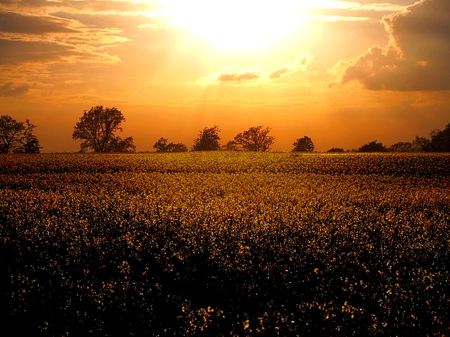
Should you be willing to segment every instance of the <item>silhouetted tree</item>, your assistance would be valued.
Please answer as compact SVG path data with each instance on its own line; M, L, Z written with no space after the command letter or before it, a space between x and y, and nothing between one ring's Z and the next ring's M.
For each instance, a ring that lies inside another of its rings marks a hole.
M375 140L371 142L363 145L358 149L358 152L386 152L387 150L385 146L381 143L377 143L377 141Z
M11 152L18 153L39 153L41 147L37 138L33 133L33 130L36 126L30 123L28 119L24 123L15 120L11 117L3 114L0 118L0 153L7 153Z
M243 132L236 135L234 141L238 148L247 151L258 151L263 152L268 151L273 143L275 138L273 136L269 136L270 128L264 128L261 126L257 126L255 127L251 127L247 130Z
M220 130L218 126L210 127L210 128L206 127L200 131L197 139L194 140L194 144L192 148L193 151L215 151L220 150L220 143L219 145L220 138L219 134Z
M136 147L134 144L133 138L132 137L128 137L124 139L120 139L122 138L117 136L112 138L108 144L106 152L134 152L136 151Z
M187 146L185 144L181 143L172 143L172 142L167 145L167 152L187 152L188 150Z
M161 137L153 146L153 147L156 151L157 152L167 152L168 139Z
M16 152L31 153L39 153L41 147L37 138L33 133L33 129L36 128L36 125L31 124L28 118L25 122L25 128L22 139L22 147Z
M411 142L399 142L390 146L388 149L389 152L413 152L413 147Z
M133 138L129 137L125 139L115 136L115 131L122 131L121 125L125 120L125 118L121 112L114 107L110 108L105 108L102 106L94 106L89 111L85 111L79 122L75 126L72 138L76 140L80 139L82 142L80 146L82 152L90 150L97 152L134 152L135 148Z
M426 146L426 150L432 152L450 152L450 123L448 123L444 130L435 130L431 132L431 139L430 143Z
M343 153L346 151L342 148L332 148L328 150L327 153Z
M23 132L25 128L22 122L18 122L11 117L3 114L0 118L0 153L8 153L16 147L20 142L21 137Z
M414 152L422 152L426 151L430 143L430 139L424 137L420 137L416 136L414 141L411 144L413 153Z
M231 140L232 141L228 141L222 148L223 150L228 151L237 151L239 150L238 145L235 141Z
M294 149L293 147L292 152L313 152L314 150L314 144L310 137L306 136L303 137L298 139L293 143Z
M168 143L168 139L161 137L153 146L156 150L156 152L187 152L188 150L187 146L185 144L181 143Z
M399 142L392 145L388 148L389 153L390 152L423 152L428 150L430 144L430 140L428 138L416 136L414 141L410 142Z

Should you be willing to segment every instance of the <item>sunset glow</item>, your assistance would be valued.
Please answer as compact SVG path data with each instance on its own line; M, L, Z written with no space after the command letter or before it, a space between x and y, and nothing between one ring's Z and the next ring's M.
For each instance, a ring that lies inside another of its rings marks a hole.
M181 26L207 38L216 47L229 50L248 49L258 49L269 45L285 35L294 31L298 23L305 19L302 13L306 7L305 2L289 0L273 1L261 1L251 0L247 1L231 0L214 1L202 0L180 1L173 4L173 17L172 24Z
M290 151L296 139L308 135L319 152L335 147L351 150L375 139L388 146L398 142L408 142L418 137L429 137L431 130L444 128L450 121L450 2L446 0L360 0L348 1L326 0L315 1L291 0L267 1L245 0L150 0L80 1L14 0L0 2L0 108L3 114L21 121L30 120L45 152L70 152L79 150L80 142L71 138L74 126L85 110L98 105L118 108L125 115L122 137L133 136L138 151L153 151L152 145L162 136L175 143L184 143L190 148L199 130L216 125L220 128L221 143L225 144L250 126L268 126L275 139L272 151Z

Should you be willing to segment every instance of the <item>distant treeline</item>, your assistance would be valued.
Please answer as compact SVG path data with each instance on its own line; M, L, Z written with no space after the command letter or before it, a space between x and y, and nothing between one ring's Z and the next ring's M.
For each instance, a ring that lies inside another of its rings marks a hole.
M121 125L125 118L119 109L96 106L85 112L75 126L72 136L73 140L81 140L80 152L136 152L133 137L122 138L114 134L118 131L122 131ZM270 134L271 128L260 126L253 126L235 136L233 140L229 141L225 144L220 143L220 130L218 126L201 129L190 150L185 143L174 143L163 137L158 139L153 146L156 152L217 151L221 150L232 151L255 151L264 152L269 151L276 138ZM442 130L434 130L430 132L430 138L416 136L414 140L407 142L399 142L387 147L382 143L374 140L361 146L357 149L350 150L334 147L325 152L332 153L355 152L450 152L450 123ZM33 133L35 126L28 121L24 122L19 122L6 115L1 115L0 120L0 153L39 153L41 148L38 139ZM315 152L315 146L313 141L309 136L304 136L295 140L291 152Z

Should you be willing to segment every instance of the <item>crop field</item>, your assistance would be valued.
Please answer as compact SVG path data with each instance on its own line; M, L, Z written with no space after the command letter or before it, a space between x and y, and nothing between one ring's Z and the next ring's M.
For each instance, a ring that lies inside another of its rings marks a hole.
M56 154L0 156L0 317L3 335L26 336L418 336L450 336L450 154L302 154L288 153L192 152L167 154Z

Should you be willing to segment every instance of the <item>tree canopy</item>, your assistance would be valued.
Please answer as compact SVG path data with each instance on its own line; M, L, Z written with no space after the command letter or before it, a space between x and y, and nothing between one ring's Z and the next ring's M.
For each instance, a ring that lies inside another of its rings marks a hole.
M263 152L268 151L273 143L275 138L273 136L269 136L270 128L261 126L254 126L243 132L236 135L234 139L234 144L230 143L228 144L232 145L236 145L237 149L248 151L256 151Z
M427 151L434 152L450 152L450 122L445 128L444 130L435 130L431 132L431 139L430 143L426 146Z
M187 146L185 144L181 143L168 143L168 139L161 137L153 146L154 149L155 147L156 152L187 152L188 150Z
M380 143L375 140L373 141L368 143L361 146L358 150L358 152L387 152L387 148L380 142Z
M314 144L311 138L307 136L304 136L304 137L297 139L293 144L294 148L291 150L294 152L314 152L315 146L314 148Z
M115 132L122 131L121 124L126 120L122 113L122 112L114 107L110 108L105 108L102 106L96 106L85 112L75 126L72 138L76 140L83 140L80 146L82 153L91 150L95 152L134 152L136 147L135 147L132 136L124 139L118 136L115 136Z
M212 127L206 127L200 131L198 137L194 140L194 144L192 148L193 151L215 151L220 150L221 147L219 142L221 138L220 138L219 134L220 130L218 126Z
M33 130L36 126L30 123L28 119L24 122L17 121L10 116L6 115L2 115L0 118L0 153L8 153L12 152L17 153L39 153L41 147L37 138L33 133Z
M122 131L122 123L126 120L121 111L114 107L110 108L99 105L86 110L75 125L72 135L73 140L81 140L80 147L81 152L135 152L136 148L133 137L121 138L115 134ZM257 151L264 152L269 151L276 138L269 134L271 130L269 127L253 126L238 134L224 145L220 144L220 128L216 125L212 127L206 127L200 131L191 148L192 151L215 151L219 150L234 151ZM450 152L450 123L442 130L436 129L430 132L430 138L416 136L414 140L406 142L402 141L393 144L388 147L376 140L366 143L357 149L347 150L334 147L325 152ZM0 153L39 153L41 148L38 138L33 132L36 127L28 119L24 122L18 121L7 115L0 115ZM186 152L190 150L184 143L173 143L162 137L157 140L153 146L156 152ZM310 137L304 136L294 141L292 152L315 152L315 145Z
M329 153L343 153L346 151L342 148L340 148L334 147L330 149L326 152Z

